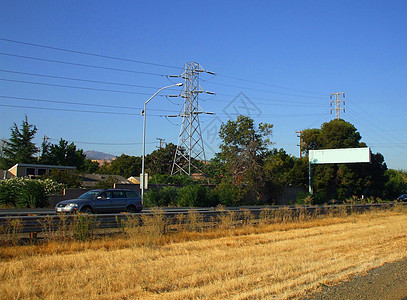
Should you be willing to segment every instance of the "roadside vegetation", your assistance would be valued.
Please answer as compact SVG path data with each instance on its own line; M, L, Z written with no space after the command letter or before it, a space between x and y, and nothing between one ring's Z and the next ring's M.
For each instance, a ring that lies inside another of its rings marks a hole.
M131 216L121 221L119 231L105 235L97 230L97 219L79 215L74 223L67 223L58 230L48 227L41 239L31 243L22 243L17 234L19 223L9 224L8 242L4 241L0 251L0 293L5 298L134 298L143 299L158 298L163 299L228 298L235 297L239 299L270 298L284 299L301 296L322 286L332 284L372 268L407 257L407 237L404 226L407 222L406 208L401 206L383 211L372 211L364 213L349 213L342 209L336 209L323 216L303 211L295 213L287 208L274 211L264 209L257 218L248 211L228 212L219 207L221 215L208 224L199 213L192 211L185 215L178 215L175 222L169 223L158 210L154 215L143 214L140 219ZM44 231L48 226L45 221Z
M367 147L357 129L350 123L340 119L322 124L320 128L303 130L301 147L302 157L298 158L286 153L284 149L271 148L273 124L264 123L255 124L254 120L245 116L239 116L234 120L229 120L220 127L219 136L222 141L219 152L208 162L193 162L206 174L207 178L195 179L185 175L170 176L176 145L169 143L146 156L146 172L151 176L150 183L160 185L158 189L151 188L146 192L145 206L215 206L219 204L227 206L274 204L288 186L298 186L306 190L308 185L308 151L312 149L326 149ZM110 175L120 175L126 178L140 175L141 158L122 154L110 163L100 166L86 158L82 149L77 149L74 143L70 143L61 138L58 144L52 144L45 138L40 151L32 141L37 131L36 125L29 124L27 116L19 128L16 123L11 127L9 140L4 140L0 153L0 168L5 169L17 163L33 163L76 166L77 173L54 170L40 179L50 180L68 187L81 187L81 174L97 172ZM310 204L343 203L349 199L355 199L367 201L394 201L399 195L407 192L407 175L405 171L388 169L383 156L379 153L372 153L372 162L368 164L343 164L317 165L313 167L313 182L314 194L300 193L295 201L289 204ZM24 179L28 186L13 199L9 196L17 192L9 189L14 183L7 183L8 180L0 180L0 207L40 207L46 205L45 196L47 189L40 190L41 181ZM97 187L102 188L112 187L115 181L112 177L98 183ZM34 192L24 192L29 189Z

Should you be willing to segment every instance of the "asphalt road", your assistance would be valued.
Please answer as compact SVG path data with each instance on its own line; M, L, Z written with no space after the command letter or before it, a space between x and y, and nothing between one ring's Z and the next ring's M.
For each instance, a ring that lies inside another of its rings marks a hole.
M28 214L39 215L55 215L56 213L55 208L23 208L19 209L0 209L0 217L13 216L27 216ZM218 208L201 208L179 207L161 207L159 208L165 212L170 212L174 213L179 212L186 212L190 210L198 211L199 212L216 210ZM232 210L240 210L245 208L250 209L260 209L265 207L265 206L243 206L239 207L225 207L225 209ZM143 212L148 213L154 210L150 208L143 208ZM267 207L272 208L278 208L282 206L267 206Z
M407 300L407 258L400 261L390 263L378 268L370 270L367 274L354 276L350 280L334 286L324 287L316 293L303 298L309 300L336 299L357 300Z

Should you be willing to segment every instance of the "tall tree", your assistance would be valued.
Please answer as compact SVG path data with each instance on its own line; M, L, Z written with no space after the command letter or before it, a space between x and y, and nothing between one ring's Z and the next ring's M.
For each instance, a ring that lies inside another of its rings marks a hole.
M352 124L341 119L335 119L331 121L323 124L320 129L307 129L303 131L302 136L303 141L301 150L307 155L309 150L328 149L348 148L352 148L365 147L366 143L360 142L361 138L360 134L357 130Z
M282 149L277 150L276 147L269 152L264 160L264 172L267 177L268 181L266 186L268 191L269 196L275 201L277 197L283 193L286 186L293 184L291 170L293 169L295 161L294 157L288 154Z
M264 159L267 153L269 144L271 145L270 137L272 132L273 125L265 123L260 123L257 129L252 118L240 115L235 122L230 120L221 125L219 135L222 140L220 158L226 162L226 168L234 180L237 185L241 184L245 184L247 188L255 192L257 201L261 201L266 183L266 178L263 167Z
M36 146L32 141L37 131L36 126L28 123L28 117L25 115L25 119L22 123L20 129L15 122L10 129L11 135L8 141L4 140L3 151L3 156L1 160L1 167L5 169L9 168L13 165L17 163L31 163L35 162L35 154L39 153Z
M58 144L54 144L48 145L46 151L43 150L44 154L41 158L41 162L52 165L71 166L75 166L80 172L84 166L86 155L84 154L82 149L77 149L75 144L73 142L69 143L61 138Z
M146 171L152 175L159 174L170 174L172 168L174 157L177 147L177 146L172 143L168 143L165 147L155 150L150 154L146 156Z
M131 176L138 176L141 172L141 157L130 156L123 154L118 157L109 164L104 165L99 168L99 172L103 174L116 175L120 175L127 178Z
M370 164L339 164L319 165L313 166L313 183L314 191L320 194L323 199L329 199L333 198L342 200L354 195L359 196L382 196L386 179L384 175L387 168L382 155L380 153L371 155L372 161ZM303 138L302 151L307 155L309 150L324 149L353 148L366 147L365 143L361 141L361 135L352 124L341 119L335 119L322 125L320 129L308 129L303 131ZM307 173L307 168L304 168L303 172Z

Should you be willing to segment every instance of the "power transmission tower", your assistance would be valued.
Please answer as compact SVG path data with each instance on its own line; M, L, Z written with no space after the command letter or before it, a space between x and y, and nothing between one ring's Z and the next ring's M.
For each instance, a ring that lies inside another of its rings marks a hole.
M204 147L199 119L199 114L214 114L203 111L198 102L198 95L202 93L206 93L214 95L214 93L203 90L199 83L199 77L201 73L215 74L202 68L198 63L190 62L191 63L186 63L183 71L179 77L183 78L185 82L180 96L185 99L182 111L180 115L183 119L182 120L177 147L172 168L171 175L179 173L183 173L190 176L193 171L203 173L201 169L195 165L197 161L201 161L206 162Z
M342 101L345 106L345 100L341 99L343 100L340 99L340 95L343 95L343 98L345 98L345 93L343 92L337 92L339 93L334 93L330 95L330 99L332 99L332 96L336 95L335 96L335 100L331 101L330 105L332 108L332 104L335 103L335 108L331 109L331 113L332 115L332 111L335 110L336 119L340 119L340 110L344 110L343 111L345 114L345 109L344 107L340 107L340 104Z
M302 158L302 132L304 131L297 131L295 132L299 135L296 136L300 138L300 143L296 145L300 147L300 158Z

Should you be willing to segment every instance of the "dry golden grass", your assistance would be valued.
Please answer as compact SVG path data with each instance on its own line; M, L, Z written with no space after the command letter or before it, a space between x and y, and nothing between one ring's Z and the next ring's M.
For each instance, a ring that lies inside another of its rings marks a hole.
M25 299L29 298L50 299L96 298L101 299L231 299L264 299L298 297L322 284L330 284L375 267L407 257L407 236L406 232L407 216L406 211L394 212L387 211L360 215L275 224L262 226L194 233L180 233L152 247L137 246L129 239L110 239L81 243L65 243L52 242L41 246L19 247L28 250L32 247L31 254L15 253L7 257L3 251L0 265L0 298L5 299Z

